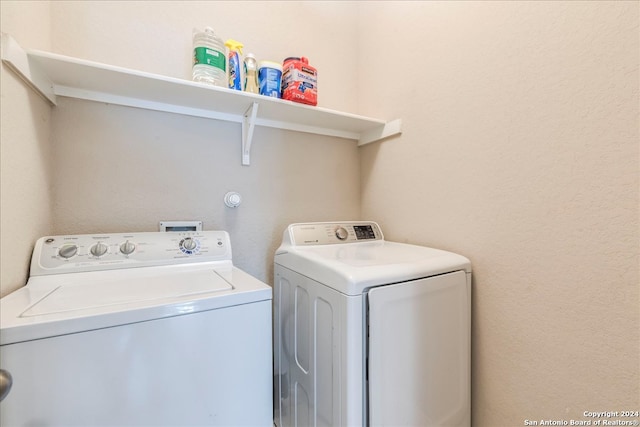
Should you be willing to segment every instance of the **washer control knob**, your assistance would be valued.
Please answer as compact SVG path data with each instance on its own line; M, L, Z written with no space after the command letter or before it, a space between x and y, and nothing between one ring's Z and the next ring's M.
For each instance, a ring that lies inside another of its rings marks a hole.
M72 257L77 254L78 248L75 244L64 244L58 251L58 255L63 258L68 259Z
M136 245L128 240L127 241L121 244L119 248L120 252L125 255L128 255L134 252L136 248Z
M107 253L108 247L108 246L101 242L98 242L90 248L90 254L96 257L99 257Z
M348 234L347 230L343 227L338 227L335 231L335 236L340 240L346 240L348 236Z
M197 243L193 238L189 237L186 237L181 243L182 248L189 251L196 249L197 245Z

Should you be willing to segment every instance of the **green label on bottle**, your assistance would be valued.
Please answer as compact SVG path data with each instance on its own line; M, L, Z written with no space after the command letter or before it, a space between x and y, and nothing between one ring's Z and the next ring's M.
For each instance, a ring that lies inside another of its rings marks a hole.
M193 65L204 64L212 66L218 68L224 72L226 72L226 58L224 53L209 48L203 47L196 47L194 50Z

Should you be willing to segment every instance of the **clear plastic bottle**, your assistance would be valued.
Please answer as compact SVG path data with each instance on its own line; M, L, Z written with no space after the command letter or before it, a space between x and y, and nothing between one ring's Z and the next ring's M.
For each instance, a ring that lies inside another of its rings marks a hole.
M252 53L248 53L244 60L244 72L245 78L244 87L244 91L257 94L259 93L258 77L257 72L257 62L255 57Z
M204 31L200 32L195 28L193 32L193 45L194 49L193 58L193 81L200 82L222 87L228 87L228 83L226 69L226 49L223 40L215 34L212 28L206 27Z

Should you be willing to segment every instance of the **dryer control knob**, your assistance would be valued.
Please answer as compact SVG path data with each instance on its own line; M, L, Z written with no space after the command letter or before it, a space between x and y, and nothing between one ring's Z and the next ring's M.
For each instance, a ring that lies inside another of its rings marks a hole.
M336 229L335 232L336 237L340 240L346 240L348 236L348 234L347 230L343 227L340 227Z
M125 255L128 255L134 252L136 247L135 244L127 240L127 241L121 244L119 248L120 252Z
M103 255L107 252L108 248L108 246L101 242L98 242L90 248L90 253L94 256L99 257Z
M78 247L74 244L66 244L60 248L58 252L58 255L63 258L68 259L72 257L77 254Z

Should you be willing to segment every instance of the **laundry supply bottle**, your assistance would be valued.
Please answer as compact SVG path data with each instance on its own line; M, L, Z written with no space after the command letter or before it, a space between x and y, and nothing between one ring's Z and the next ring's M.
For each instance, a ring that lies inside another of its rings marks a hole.
M206 27L204 31L193 29L193 60L192 77L193 81L200 82L222 87L228 87L226 75L226 49L221 38L216 35L211 27Z
M229 49L228 57L229 69L229 76L228 87L235 90L243 90L243 81L241 77L241 65L242 63L240 57L242 53L243 43L230 39L225 42L225 46Z
M282 86L282 98L288 100L315 106L317 102L318 91L317 74L316 68L309 65L309 60L305 57L287 57L283 63Z
M257 62L255 57L253 53L248 53L244 60L244 72L245 76L244 87L244 91L257 94L259 93L259 89L257 69Z
M259 94L271 97L280 98L281 96L281 89L282 67L279 63L273 61L261 60L258 64L258 78L260 90Z

